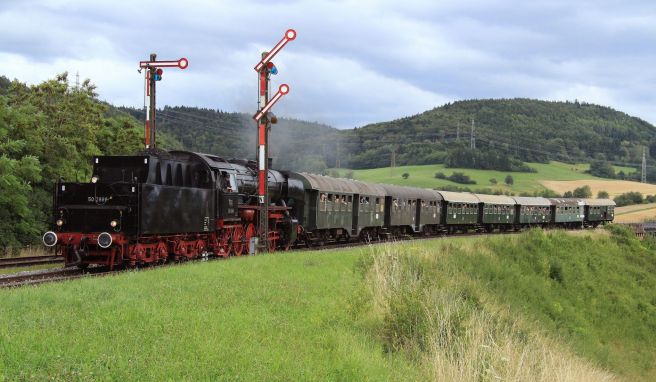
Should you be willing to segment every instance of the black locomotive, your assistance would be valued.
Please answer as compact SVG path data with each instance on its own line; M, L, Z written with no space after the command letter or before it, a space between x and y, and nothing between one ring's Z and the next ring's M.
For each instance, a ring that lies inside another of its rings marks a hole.
M46 233L43 239L47 246L56 246L65 257L67 265L87 266L91 264L103 264L112 268L117 265L135 265L193 258L209 253L220 256L241 255L250 239L257 234L257 208L253 196L256 189L257 173L254 162L239 160L227 160L216 156L183 151L168 152L151 150L136 156L101 156L93 158L93 176L89 183L62 182L57 184L54 194L54 230ZM275 170L269 170L269 193L272 203L282 205L271 207L271 225L276 233L269 238L271 249L290 245L295 238L297 225L283 201L288 192L287 176Z

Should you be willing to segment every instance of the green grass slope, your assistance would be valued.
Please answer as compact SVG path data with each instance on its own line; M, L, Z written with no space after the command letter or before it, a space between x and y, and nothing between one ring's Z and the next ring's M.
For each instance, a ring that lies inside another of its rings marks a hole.
M601 233L543 233L539 231L491 238L453 238L320 252L300 252L185 265L105 277L0 291L0 379L25 380L433 380L575 380L646 379L655 371L653 346L656 329L656 262L652 251L622 231L614 236Z
M348 315L347 300L357 281L352 269L356 257L354 251L327 254L285 254L187 265L142 272L130 272L119 276L0 291L0 379L61 380L225 380L229 381L278 380L352 380L366 377L373 380L421 379L405 359L385 357L374 341L353 327Z
M641 243L623 226L610 226L611 235L604 232L545 232L538 229L516 236L423 242L400 248L391 247L374 252L360 264L366 281L359 305L362 319L380 334L387 348L413 355L425 370L431 370L436 380L451 380L465 374L466 379L543 380L542 372L548 369L553 380L603 380L610 377L584 363L569 364L568 351L561 349L563 345L596 364L630 380L652 380L656 372L656 259L654 242ZM552 343L539 333L561 343Z
M351 171L354 179L367 182L392 184L425 188L438 189L442 187L466 187L473 190L489 188L489 189L518 194L524 192L528 193L541 192L546 188L539 183L542 180L575 180L602 179L584 172L589 169L589 164L569 164L555 161L548 164L536 163L527 164L538 171L534 173L452 168L447 168L443 165L400 166L393 169L389 167L383 168L356 170L341 169L336 171L343 177ZM455 172L463 172L477 183L468 185L456 183L446 179L438 179L434 177L437 172L441 172L448 176ZM513 186L504 184L504 180L508 174L514 178ZM615 167L616 171L632 172L636 170L626 167ZM497 185L491 183L489 179L497 179ZM406 180L401 176L407 172L409 176Z

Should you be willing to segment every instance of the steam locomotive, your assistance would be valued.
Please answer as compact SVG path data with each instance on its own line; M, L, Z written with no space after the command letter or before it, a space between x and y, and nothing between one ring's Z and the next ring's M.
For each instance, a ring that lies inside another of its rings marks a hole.
M259 207L257 201L258 170L255 162L186 151L166 151L151 149L134 156L100 156L93 158L93 175L89 183L58 182L54 191L53 212L53 230L44 233L43 242L64 256L66 265L84 268L92 264L116 268L186 260L210 255L219 257L240 256L252 247L251 238L259 236ZM516 230L531 226L578 228L596 226L613 220L615 202L605 199L555 199L499 196L449 192L370 183L303 173L268 170L270 204L268 211L269 231L266 244L268 250L287 249L293 245L321 246L331 242L358 240L366 241L413 235L431 235L471 231Z
M225 257L242 255L251 238L257 235L257 203L253 200L256 191L257 173L254 161L228 160L211 155L182 151L149 150L135 156L100 156L93 158L93 175L89 183L58 182L54 192L53 212L54 228L43 236L45 246L54 247L65 257L66 265L76 265L83 268L91 264L101 264L113 268L119 265L131 266L189 259L209 254ZM288 175L274 170L269 170L269 195L274 206L270 207L271 234L269 240L270 249L289 246L295 240L298 224L284 203L295 183L287 181Z

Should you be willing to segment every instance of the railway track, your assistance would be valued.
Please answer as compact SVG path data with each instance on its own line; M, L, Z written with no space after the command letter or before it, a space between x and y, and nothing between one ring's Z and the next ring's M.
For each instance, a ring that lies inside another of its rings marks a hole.
M94 277L118 274L126 270L109 271L106 267L94 267L86 270L82 270L75 268L63 268L35 271L28 271L15 274L0 276L0 288L5 288L18 287L28 285L35 285L44 283L70 280L85 277ZM447 235L441 235L417 237L399 237L392 240L388 240L365 242L350 242L328 243L323 247L313 247L299 246L285 252L334 250L357 247L367 245L379 245L416 240L424 240L448 238L467 237L494 235L515 235L524 231L508 231L506 232L495 232L491 233L483 232L473 232L459 233ZM191 261L196 262L219 260L224 259L219 257L202 257ZM178 263L167 263L167 265L153 266L139 269L139 271L154 269L159 269L163 267L177 265ZM181 264L188 262L186 261L179 263Z
M47 256L36 256L24 257L4 258L0 258L0 269L7 268L29 266L39 265L46 264L52 264L63 263L64 260L62 256L54 255L49 255Z

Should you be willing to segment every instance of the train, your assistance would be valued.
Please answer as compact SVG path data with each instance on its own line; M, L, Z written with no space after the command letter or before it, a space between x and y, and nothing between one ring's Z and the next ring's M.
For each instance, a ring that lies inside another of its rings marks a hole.
M110 269L177 262L206 256L229 257L252 253L254 238L260 237L259 217L262 212L257 201L258 170L256 162L187 151L168 151L151 149L132 156L97 156L92 159L93 174L89 182L57 182L53 195L52 228L43 235L43 243L64 257L66 266L104 266ZM461 232L515 231L530 227L587 228L613 221L615 202L607 199L520 197L443 191L365 182L299 172L268 169L268 191L270 202L267 213L269 230L265 245L268 251L285 250L295 247L321 247L336 243L385 240L417 236L443 235Z

